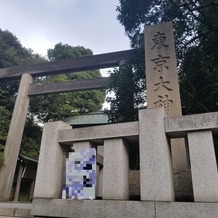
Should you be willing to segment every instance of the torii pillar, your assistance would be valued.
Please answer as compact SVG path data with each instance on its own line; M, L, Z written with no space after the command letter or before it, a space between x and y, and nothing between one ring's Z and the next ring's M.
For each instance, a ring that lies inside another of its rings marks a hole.
M21 80L17 96L13 113L10 125L6 143L4 151L4 158L3 163L0 167L0 201L9 201L10 196L12 188L15 171L21 143L27 112L28 111L29 101L28 93L30 84L33 83L33 77L29 74L23 74Z

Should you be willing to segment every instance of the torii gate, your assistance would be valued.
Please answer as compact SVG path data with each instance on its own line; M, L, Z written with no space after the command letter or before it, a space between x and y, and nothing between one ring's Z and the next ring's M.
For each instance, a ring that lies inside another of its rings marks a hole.
M0 80L8 80L21 79L18 92L12 117L7 139L4 152L4 160L2 165L0 165L0 201L8 201L10 197L14 176L22 138L26 118L29 104L29 98L32 96L55 93L90 90L103 88L108 78L106 77L96 79L75 81L70 82L41 85L34 83L33 77L52 75L70 72L78 72L88 70L93 70L106 68L119 66L120 63L124 60L131 60L138 55L139 50L128 50L98 55L88 56L52 62L43 63L0 69Z

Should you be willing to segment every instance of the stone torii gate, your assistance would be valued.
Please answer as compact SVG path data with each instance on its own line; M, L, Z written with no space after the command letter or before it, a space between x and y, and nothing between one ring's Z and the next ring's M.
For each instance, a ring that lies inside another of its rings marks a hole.
M101 78L97 79L76 81L43 85L39 85L35 83L33 78L36 77L71 72L100 69L119 66L120 62L134 58L139 50L125 50L127 51L116 52L70 59L60 61L14 67L10 68L0 69L0 80L8 80L21 79L18 92L12 117L7 139L5 147L3 164L0 165L0 201L8 201L10 197L14 176L21 143L22 136L29 104L29 98L32 96L55 93L90 90L103 88L108 78Z

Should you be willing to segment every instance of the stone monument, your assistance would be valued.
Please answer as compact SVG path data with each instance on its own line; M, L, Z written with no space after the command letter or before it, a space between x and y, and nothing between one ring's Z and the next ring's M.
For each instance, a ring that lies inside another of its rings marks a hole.
M145 27L145 53L146 75L147 97L147 108L165 107L165 117L175 117L182 116L180 95L178 77L176 59L175 50L175 46L173 34L172 22L163 23L163 24L148 26ZM189 197L191 183L190 179L186 148L184 139L171 139L171 145L172 159L174 174L174 180L175 192L177 199L181 199Z

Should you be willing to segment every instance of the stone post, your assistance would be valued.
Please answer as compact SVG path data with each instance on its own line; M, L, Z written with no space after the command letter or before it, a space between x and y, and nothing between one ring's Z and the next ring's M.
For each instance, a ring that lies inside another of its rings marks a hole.
M128 149L126 143L120 138L116 138L118 139L109 139L104 141L104 161L103 182L103 191L102 195L103 199L125 200L129 199L129 168Z
M0 169L0 201L8 201L10 197L15 171L21 143L27 112L28 111L29 101L28 93L30 84L33 83L33 79L31 75L27 74L23 74L21 80L17 96L13 113L10 125L6 143L4 153L4 161Z
M164 107L167 117L173 117L182 116L180 95L178 77L176 59L175 50L175 46L173 34L172 22L168 22L163 24L148 26L145 27L145 51L146 77L147 99L147 108L153 108ZM185 143L184 139L172 139L171 143L172 161L175 175L178 175L189 172L188 167L187 155ZM183 184L187 184L180 178L175 178L176 183L175 186L178 191L176 189L176 195L181 198L184 195L189 195L188 190Z
M34 194L34 198L49 198L53 199L61 197L62 188L64 181L63 174L64 176L65 157L61 147L59 143L58 144L59 138L59 130L71 129L71 126L61 121L51 122L45 124L43 128L43 132L40 151L38 166Z
M214 146L213 142L212 131L209 130L207 131L189 132L188 135L189 148L190 154L191 170L193 186L194 198L195 202L218 202L218 181L217 164L215 154Z
M171 160L170 151L170 147L165 133L164 116L165 113L163 108L157 108L155 109L148 109L139 111L139 138L140 160L140 182L141 196L141 200L154 201L174 201L174 197L173 178Z

